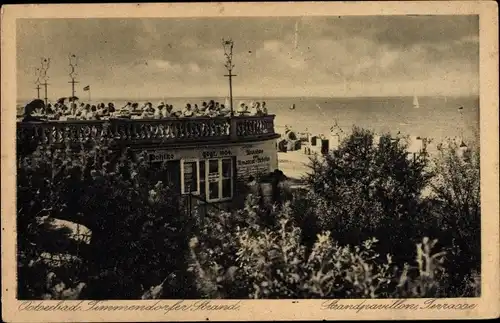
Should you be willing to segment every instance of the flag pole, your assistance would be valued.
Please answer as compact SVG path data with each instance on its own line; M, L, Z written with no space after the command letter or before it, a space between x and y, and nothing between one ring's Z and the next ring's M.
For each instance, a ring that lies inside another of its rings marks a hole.
M88 94L89 100L89 104L91 100L91 90L89 86Z

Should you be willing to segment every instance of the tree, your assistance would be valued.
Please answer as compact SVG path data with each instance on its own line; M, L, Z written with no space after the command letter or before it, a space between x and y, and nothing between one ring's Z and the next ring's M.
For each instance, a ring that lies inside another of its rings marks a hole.
M445 242L453 247L450 253L450 262L454 264L454 268L451 285L463 287L463 280L466 275L473 276L480 272L481 256L481 211L480 188L480 150L472 143L470 147L460 146L456 142L448 141L444 145L440 145L434 165L436 175L431 184L433 207L432 217L429 222L434 221L433 226L440 228L442 238ZM463 292L459 290L457 294Z
M29 233L40 216L65 220L83 225L90 230L92 236L89 244L81 244L77 247L66 244L60 251L77 256L81 261L78 267L57 272L57 276L68 277L74 286L83 281L88 286L83 292L87 299L138 298L152 286L158 286L163 280L168 288L163 289L166 298L171 290L186 290L184 255L187 249L188 219L182 212L180 196L168 188L168 183L158 182L158 173L163 169L153 170L143 156L136 156L127 150L120 154L118 159L105 147L96 146L91 151L83 149L77 154L70 150L64 151L41 147L32 154L23 158L18 169L18 255L27 255L28 263L38 258L32 253L55 252L46 248L50 241L37 233ZM40 266L38 270L45 271L38 276L44 277L49 269ZM20 285L30 278L19 274ZM34 242L38 249L30 248ZM30 295L34 299L40 295Z
M440 283L443 275L442 263L445 253L433 251L437 241L424 238L416 246L416 256L413 266L398 264L394 264L392 255L380 253L377 244L377 239L371 238L358 245L340 245L328 231L317 234L310 252L301 241L301 230L295 222L288 202L273 213L275 221L272 225L261 220L260 210L250 198L245 209L229 213L220 214L204 219L198 223L200 231L191 241L191 269L194 273L202 297L215 298L355 298L440 297L442 290Z
M399 256L406 255L406 261L413 256L406 252L417 240L412 241L407 238L417 238L415 228L421 220L421 194L432 176L428 169L428 157L425 149L413 158L409 158L405 138L399 137L393 138L387 134L382 136L379 143L373 143L373 132L364 129L354 128L352 134L342 141L338 149L320 159L314 157L309 165L311 170L305 179L312 192L309 199L315 198L318 210L313 212L318 215L318 221L320 229L331 231L342 243L359 243L373 236L378 236L386 251Z

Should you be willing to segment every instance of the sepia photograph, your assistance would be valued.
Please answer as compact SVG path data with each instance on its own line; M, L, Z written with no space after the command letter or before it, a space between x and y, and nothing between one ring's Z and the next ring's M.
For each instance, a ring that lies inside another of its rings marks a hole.
M474 311L475 304L442 305L440 299L467 299L479 301L484 294L484 203L482 197L484 111L480 73L480 14L337 14L225 15L223 6L219 14L191 16L153 16L17 17L12 45L15 70L10 104L15 102L15 120L6 120L2 101L2 123L15 123L12 162L12 225L15 232L15 285L14 298L21 301L17 311L39 311L52 303L56 311L70 305L50 301L86 301L86 310L107 311L104 301L191 300L186 310L228 311L248 300L322 300L317 307L332 310L350 310L341 300L388 300L385 310L413 310L410 299L432 299L418 304L419 309ZM498 159L490 173L498 184ZM240 300L222 304L215 301Z

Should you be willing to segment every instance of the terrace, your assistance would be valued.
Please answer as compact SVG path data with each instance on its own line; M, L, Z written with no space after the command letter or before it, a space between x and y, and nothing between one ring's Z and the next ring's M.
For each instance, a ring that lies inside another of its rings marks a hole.
M92 120L24 122L17 122L17 137L18 143L27 142L34 144L48 145L61 148L70 145L92 143L98 144L106 143L112 147L126 146L132 147L171 146L181 146L187 144L212 144L232 142L245 142L258 141L278 138L279 134L274 132L274 115L259 116L209 117L180 118L176 119L124 119L120 118L105 120Z

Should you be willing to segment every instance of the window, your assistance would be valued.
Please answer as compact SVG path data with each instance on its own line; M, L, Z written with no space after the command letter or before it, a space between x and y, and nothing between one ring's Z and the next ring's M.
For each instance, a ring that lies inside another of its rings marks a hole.
M189 194L189 189L187 188L188 182L191 186L191 193L198 194L209 202L216 202L230 200L233 196L233 183L234 179L233 158L220 158L218 159L212 159L197 161L183 161L181 168L182 184L183 184L182 189L183 194ZM194 169L198 169L198 176L193 176L189 174ZM197 184L193 183L196 178ZM196 186L196 190L192 188Z
M219 160L217 159L207 160L208 166L206 168L207 194L207 200L214 200L219 199L220 194L219 181L220 183Z
M221 197L223 199L228 198L232 198L233 184L233 166L232 168L233 163L232 159L222 159L221 162Z
M191 193L195 194L199 194L200 189L199 172L199 160L181 160L181 190L182 194L187 194Z
M205 184L205 198L210 202L222 201L231 199L233 196L233 158L223 158L221 159L211 159L200 162L205 164L205 172L204 176ZM201 179L203 174L199 174Z

